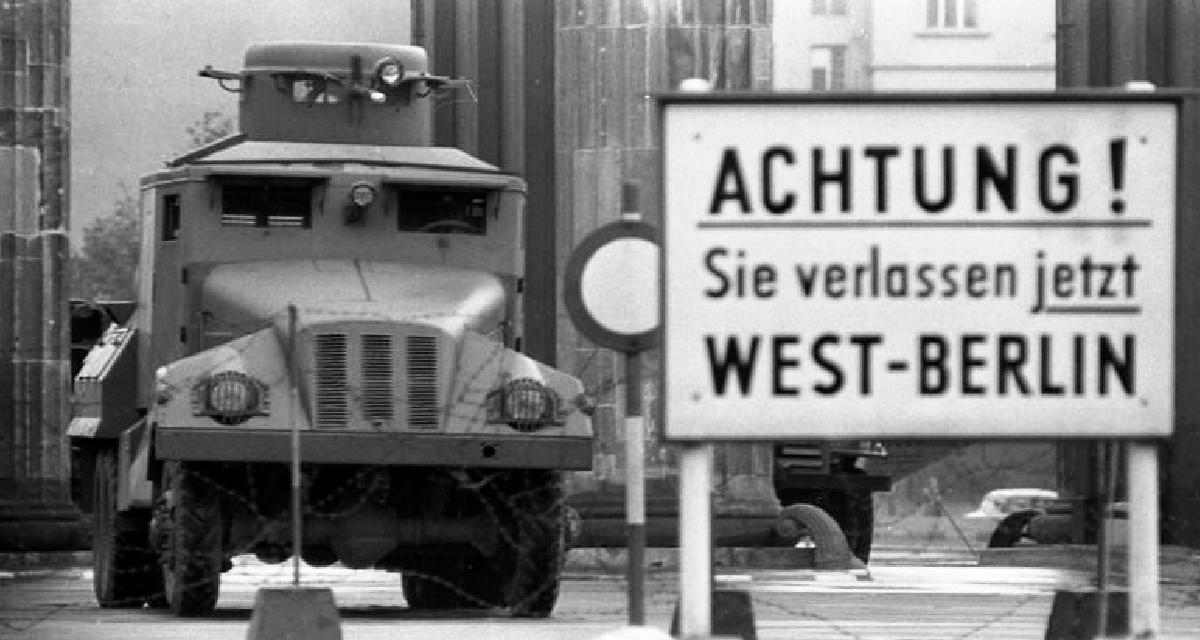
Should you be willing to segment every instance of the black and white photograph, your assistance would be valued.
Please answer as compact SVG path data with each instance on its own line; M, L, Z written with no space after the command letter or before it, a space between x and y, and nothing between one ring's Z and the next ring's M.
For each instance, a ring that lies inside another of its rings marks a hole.
M0 638L19 640L379 640L808 640L1200 640L1200 179L1200 1L1184 0L0 0Z

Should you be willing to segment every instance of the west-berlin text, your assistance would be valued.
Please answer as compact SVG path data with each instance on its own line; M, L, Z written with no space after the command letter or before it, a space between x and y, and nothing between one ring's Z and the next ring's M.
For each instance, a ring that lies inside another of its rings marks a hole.
M1031 335L1007 333L919 334L912 343L894 349L883 334L714 334L704 335L711 385L709 392L715 397L744 397L767 391L772 398L843 395L872 396L878 374L907 376L918 397L942 397L948 395L1002 397L1131 397L1137 393L1137 340L1134 334L1078 333L1063 337L1050 334Z

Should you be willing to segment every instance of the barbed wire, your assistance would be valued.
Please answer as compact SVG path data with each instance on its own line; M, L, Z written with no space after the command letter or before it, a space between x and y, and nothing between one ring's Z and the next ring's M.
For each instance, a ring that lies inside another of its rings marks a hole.
M522 539L523 530L550 521L550 528L562 526L556 522L570 504L569 498L556 488L552 499L537 499L538 489L517 487L507 492L498 487L507 482L517 482L525 475L508 470L477 470L464 466L438 472L439 482L429 482L429 491L474 496L476 502L458 506L453 516L477 515L494 524L498 562L507 562L506 570L535 574L543 569L556 575L565 559L552 549L553 559L540 558ZM256 528L235 547L221 552L258 553L274 563L291 554L286 528L287 503L278 497L290 491L285 464L273 463L266 472L247 463L228 463L224 467L183 464L175 472L210 488L224 505L244 511ZM319 465L306 464L302 475L303 515L334 521L377 506L402 507L395 495L412 476L385 465L366 465L339 475ZM549 580L538 586L523 585L516 599L493 583L481 590L465 588L462 572L499 571L476 558L457 558L441 566L396 566L405 573L413 600L427 599L425 604L517 609L541 598L556 585ZM476 421L487 408L487 399L477 399L478 392L493 386L505 360L514 356L498 347L476 363L474 370L457 371L457 395L440 395L442 420ZM306 319L378 319L420 325L439 331L453 328L457 339L472 318L451 312L395 314L385 311L341 310L327 306L300 307ZM282 317L246 320L209 313L204 319L205 329L242 336L285 326ZM236 363L250 347L232 348L225 342L226 358L212 360L175 384L174 393L183 393L197 382ZM989 470L960 465L949 459L942 470L958 477L979 477L995 483L1020 465L1000 465ZM605 358L613 358L618 354L593 346L583 360L574 364L575 378L585 377ZM622 372L600 372L598 387L591 391L599 398L607 398L627 382ZM361 414L369 399L361 384L345 384L346 400ZM151 539L117 547L115 553L144 554ZM305 360L299 368L299 379L290 383L302 384L316 373L314 362ZM139 577L159 567L133 563L120 570ZM169 520L168 501L162 500L154 507L163 521ZM149 353L153 361L170 361L174 354L164 354L153 347ZM486 337L494 339L505 332L502 327L484 328ZM23 451L40 450L45 444L38 442L19 446ZM535 523L513 523L514 514L524 514ZM978 632L1003 617L997 617L962 637ZM801 611L796 614L827 622L817 614ZM163 602L145 597L145 601L160 607ZM320 246L320 239L312 235L312 246ZM405 447L400 440L387 446ZM215 577L206 576L205 585Z

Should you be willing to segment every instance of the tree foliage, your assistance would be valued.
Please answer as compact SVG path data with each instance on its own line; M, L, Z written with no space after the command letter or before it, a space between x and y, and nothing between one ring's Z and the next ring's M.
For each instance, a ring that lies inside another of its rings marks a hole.
M206 111L201 118L185 129L194 147L199 147L236 133L238 127L233 117L225 115L219 111Z
M92 300L134 300L136 295L136 278L140 239L140 217L137 196L123 183L121 197L115 202L113 213L96 219L85 228L80 249L76 251L71 264L72 278L70 295L74 298Z
M71 296L78 299L95 300L136 300L137 273L140 242L141 217L137 194L122 183L122 195L116 200L112 213L96 219L85 228L80 248L74 252L71 267ZM207 111L185 130L193 149L234 134L238 130L235 119L218 111Z

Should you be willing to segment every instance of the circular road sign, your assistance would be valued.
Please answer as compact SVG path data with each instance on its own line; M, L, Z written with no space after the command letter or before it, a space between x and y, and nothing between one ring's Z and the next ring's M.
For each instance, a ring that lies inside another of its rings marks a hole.
M619 221L603 226L587 236L569 257L564 282L564 301L571 319L582 334L600 346L626 352L637 352L656 347L661 338L659 281L660 253L657 230L648 224L634 221Z

